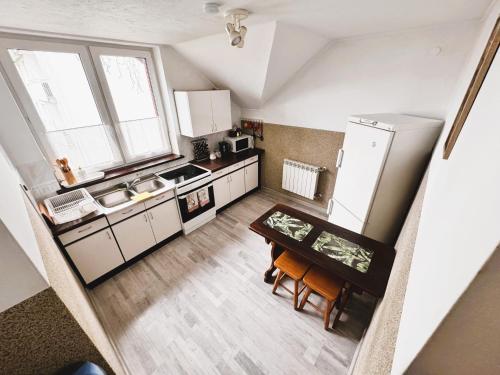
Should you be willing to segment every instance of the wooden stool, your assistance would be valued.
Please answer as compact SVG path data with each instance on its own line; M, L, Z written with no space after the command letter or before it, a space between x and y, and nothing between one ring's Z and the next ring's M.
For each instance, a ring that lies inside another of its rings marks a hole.
M279 285L293 295L294 303L294 309L298 310L298 298L300 294L304 290L305 286L299 291L298 288L300 279L301 281L311 265L308 261L300 256L288 250L286 250L275 260L274 265L279 271L275 281L272 293L276 295L276 291ZM294 280L294 292L290 291L285 285L281 285L281 281L285 276L287 276Z
M330 320L330 315L336 303L340 303L341 294L344 283L345 282L337 278L321 268L313 265L306 274L302 280L307 288L298 309L302 310L306 302L308 302L308 298L313 291L320 295L327 300L327 305L324 311L322 311L324 319L324 327L327 331ZM321 312L318 306L310 302L309 303L314 307ZM338 319L336 318L334 322L335 324Z

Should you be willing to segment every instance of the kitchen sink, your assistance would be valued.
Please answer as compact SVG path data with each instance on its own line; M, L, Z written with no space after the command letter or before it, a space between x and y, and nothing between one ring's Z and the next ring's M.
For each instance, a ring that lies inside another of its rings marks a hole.
M130 201L134 195L132 192L124 188L118 189L115 188L114 190L107 191L100 194L95 197L95 198L99 204L106 208L110 208L126 203Z
M157 178L155 177L145 180L144 180L135 184L131 187L132 190L139 194L146 192L150 193L165 187L165 184Z

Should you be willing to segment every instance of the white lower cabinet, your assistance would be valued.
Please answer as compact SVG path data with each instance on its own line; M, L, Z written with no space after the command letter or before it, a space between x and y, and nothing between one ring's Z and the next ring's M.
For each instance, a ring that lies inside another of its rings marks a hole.
M259 176L258 175L258 163L255 162L228 174L213 181L215 201L215 205L216 209L221 208L250 191L258 187ZM234 168L245 165L246 161L229 166L223 170L233 170ZM213 176L217 176L217 172L215 172ZM258 157L254 159L252 160L258 160Z
M175 198L147 210L152 229L157 243L158 243L173 235L181 230L181 223Z
M236 199L245 194L245 175L244 168L242 168L230 174L230 189L231 201Z
M216 209L223 207L231 201L230 191L229 184L229 175L225 176L213 181L214 192L215 204Z
M245 167L245 191L248 192L254 189L258 186L258 163L256 162Z
M87 284L124 263L124 260L122 256L110 229L108 228L81 239L65 247L67 252Z
M124 257L126 261L128 261L156 244L155 239L147 212L145 211L139 214L113 225L112 228Z

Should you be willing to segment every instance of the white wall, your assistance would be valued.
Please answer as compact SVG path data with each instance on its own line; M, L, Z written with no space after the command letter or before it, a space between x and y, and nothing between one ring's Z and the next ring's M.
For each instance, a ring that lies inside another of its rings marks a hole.
M29 219L24 202L22 189L20 185L21 180L17 172L0 145L0 174L2 177L0 185L0 195L3 199L0 199L0 219L11 233L20 246L26 253L40 273L46 280L47 277L43 263Z
M242 109L242 115L262 119L266 122L337 131L344 131L347 117L352 114L386 112L406 113L438 118L444 118L447 112L449 99L458 76L477 30L477 22L464 22L458 24L380 35L332 41L329 47L316 56L274 96L258 110ZM431 55L431 49L438 46L442 48L442 52L437 56Z
M274 21L250 26L245 41L244 49L230 47L226 33L221 33L173 45L175 49L214 82L217 87L231 89L238 104L247 108L260 108L262 104L275 94L301 67L315 55L328 43L328 39L307 29L294 25Z
M429 176L403 309L392 369L393 374L401 375L415 357L497 246L500 239L500 169L498 164L500 159L500 128L497 123L500 116L500 57L498 53L460 135L449 160L442 160L442 149L445 140L500 10L500 1L497 1L481 30L466 68L455 93L443 133L430 164Z
M26 254L19 245L2 221L0 221L0 313L21 302L35 295L48 287L48 283L40 274Z
M272 46L276 25L276 21L250 27L246 36L244 49L230 47L226 33L222 33L201 38L174 45L175 50L198 69L202 71L220 88L233 88L237 103L254 106L259 105L266 78L267 67Z
M159 50L160 55L163 66L166 85L163 89L163 93L169 112L168 118L170 125L175 129L175 139L178 147L177 152L185 156L185 159L180 160L178 163L184 163L193 159L191 138L180 135L180 129L178 123L177 114L175 108L175 100L173 95L173 91L206 90L210 90L215 88L214 84L209 80L188 61L170 46L161 46ZM211 152L217 147L217 143L222 140L225 132L218 133L206 136ZM233 124L239 125L239 120L241 116L241 109L232 99L232 118ZM231 93L232 97L235 94Z
M0 104L1 108L0 127L0 143L4 148L9 157L20 173L25 183L29 186L52 184L56 183L54 176L50 167L38 146L4 78L0 68Z
M26 209L19 183L20 179L7 157L4 151L0 146L0 173L2 180L0 186L0 232L0 312L34 295L48 287L47 276Z

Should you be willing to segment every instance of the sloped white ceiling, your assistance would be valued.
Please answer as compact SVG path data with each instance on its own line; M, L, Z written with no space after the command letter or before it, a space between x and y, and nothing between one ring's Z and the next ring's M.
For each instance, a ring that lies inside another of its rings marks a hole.
M232 93L238 104L253 107L259 105L263 89L276 26L275 22L250 27L243 48L235 48L230 46L226 34L218 34L178 44L173 46L175 50L197 68L211 81L219 88L226 88L231 89Z
M325 38L303 28L276 22L271 22L264 24L251 26L248 31L244 48L235 48L230 46L226 34L218 34L174 45L173 48L196 67L219 88L227 88L231 90L235 100L244 108L258 108L282 86L313 56L329 41Z
M261 93L260 104L264 103L284 85L300 68L323 48L328 43L328 39L321 36L301 27L286 24L279 22L276 27L271 52L268 63L265 83Z
M354 1L338 0L231 0L219 1L222 5L220 14L203 14L203 1L199 0L21 0L0 0L0 27L45 31L64 34L106 38L158 44L171 44L189 40L222 31L224 26L223 13L226 9L243 7L251 11L251 16L245 21L245 25L254 25L273 21L277 21L298 25L330 38L336 38L413 28L452 22L481 17L492 0L358 0Z

